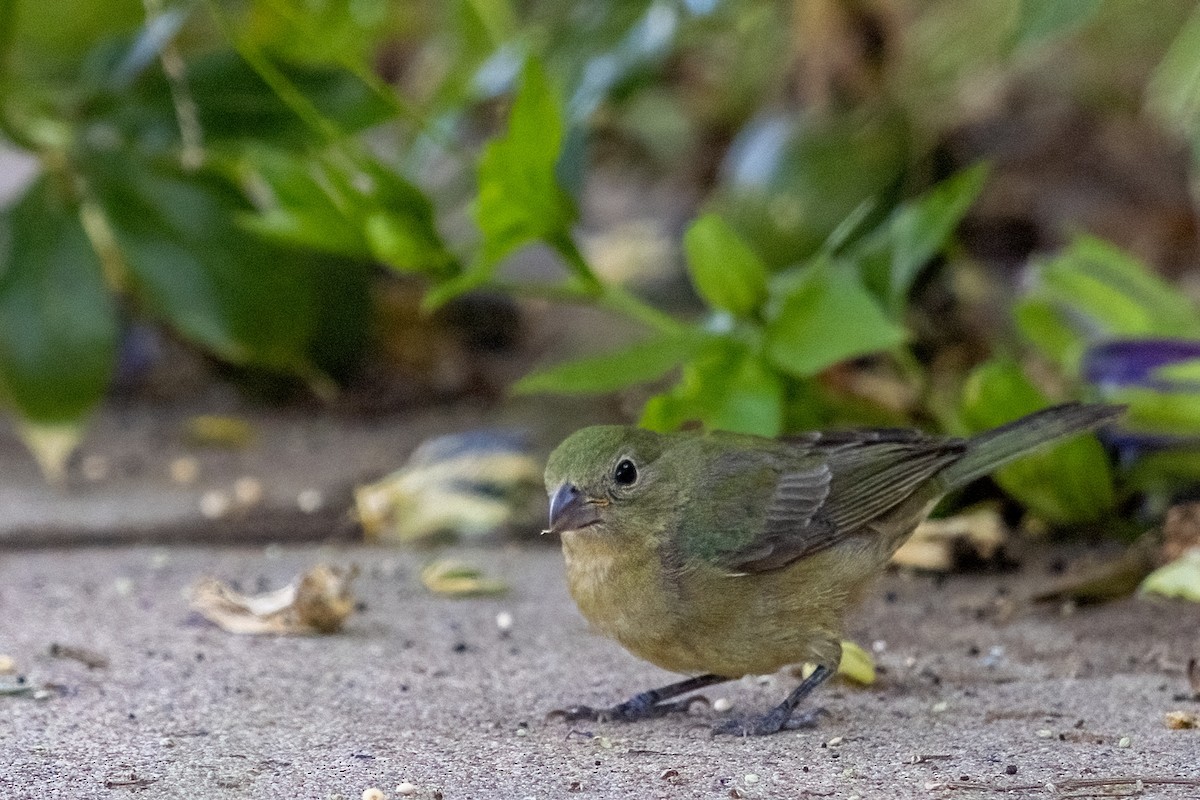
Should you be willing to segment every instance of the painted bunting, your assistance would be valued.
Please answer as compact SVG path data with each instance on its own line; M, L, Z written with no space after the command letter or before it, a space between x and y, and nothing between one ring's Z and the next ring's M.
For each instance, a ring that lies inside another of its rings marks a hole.
M574 433L550 455L545 475L550 501L550 531L561 535L570 592L588 621L636 655L663 668L693 676L603 710L579 706L560 713L570 719L633 720L687 709L679 695L749 674L769 674L786 665L809 661L818 667L783 702L765 715L720 723L713 732L758 736L813 723L817 712L792 717L800 701L838 669L842 618L921 520L945 494L1046 443L1095 428L1123 413L1121 406L1068 404L1052 407L968 439L934 436L911 430L851 430L806 434L777 440L718 432L661 434L626 426L593 426Z

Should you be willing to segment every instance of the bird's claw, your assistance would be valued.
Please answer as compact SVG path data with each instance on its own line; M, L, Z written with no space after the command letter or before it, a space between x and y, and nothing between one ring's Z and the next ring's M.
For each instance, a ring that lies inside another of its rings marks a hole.
M710 702L703 694L681 700L653 704L639 703L635 699L607 708L596 709L585 705L579 705L552 711L545 717L547 722L556 721L573 722L582 720L600 722L629 722L658 717L673 713L688 713L693 704L698 702L711 706Z
M820 717L829 713L823 708L815 708L798 715L792 715L782 708L776 708L764 715L755 717L730 719L714 725L712 729L712 735L761 736L773 734L785 730L796 730L815 726Z

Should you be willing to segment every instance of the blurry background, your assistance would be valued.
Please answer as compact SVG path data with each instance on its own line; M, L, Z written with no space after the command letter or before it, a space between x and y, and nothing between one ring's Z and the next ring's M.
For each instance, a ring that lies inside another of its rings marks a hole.
M1197 259L1200 135L1200 10L1194 2L1006 0L649 0L587 2L333 0L0 2L0 390L7 419L0 430L1 494L10 542L62 541L93 537L310 538L367 533L401 538L537 528L540 457L574 425L624 419L667 431L689 424L770 435L828 425L900 425L965 435L1061 400L1104 399L1131 404L1127 425L1021 461L952 505L993 498L1008 522L1129 537L1200 486L1200 271ZM401 472L376 485L430 435L488 430L430 444ZM437 509L469 507L476 516L442 520ZM494 499L525 511L491 516Z

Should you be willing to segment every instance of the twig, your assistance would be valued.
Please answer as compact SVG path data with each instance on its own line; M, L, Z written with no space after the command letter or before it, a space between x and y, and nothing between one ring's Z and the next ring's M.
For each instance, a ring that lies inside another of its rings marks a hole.
M1036 791L1056 792L1077 789L1131 785L1151 786L1156 785L1174 785L1200 787L1200 779L1165 777L1135 777L1115 777L1088 779L1069 779L1039 783L1004 785L970 781L935 782L926 784L926 789L931 791L939 789L961 789L998 792Z

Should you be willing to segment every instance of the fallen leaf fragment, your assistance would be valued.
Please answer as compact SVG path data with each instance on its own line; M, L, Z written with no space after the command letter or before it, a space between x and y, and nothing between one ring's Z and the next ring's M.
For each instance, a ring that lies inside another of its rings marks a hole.
M938 572L960 571L1004 561L1004 546L1008 538L1008 530L998 513L989 509L942 519L928 520L919 525L912 535L893 555L891 561L893 565Z
M501 431L476 431L434 438L420 445L402 468L374 482L355 489L356 512L367 539L398 543L444 538L479 538L507 529L534 528L537 519L532 510L542 511L542 467L520 434Z
M307 571L286 587L257 595L244 595L217 579L205 578L192 587L190 597L191 606L206 618L232 634L308 634L337 632L354 608L355 603L349 587L358 572L357 566L343 568L320 564Z
M186 420L184 433L187 441L192 445L219 447L234 449L242 449L253 443L256 434L250 423L238 417L217 415L196 415Z
M502 594L508 590L508 586L502 581L487 577L480 569L454 560L442 559L430 563L421 571L421 581L426 588L436 594L458 597L487 596Z
M876 681L875 663L871 655L854 642L844 639L841 643L842 651L842 657L836 675L858 685L866 686L871 685ZM816 665L812 663L805 663L797 669L791 670L794 675L801 678L806 678L815 670Z
M1141 592L1200 602L1200 547L1195 547L1188 550L1171 562L1155 570L1145 578L1140 587Z
M1184 729L1192 729L1200 727L1200 716L1193 712L1178 710L1169 712L1164 715L1164 722L1168 728L1177 730Z

